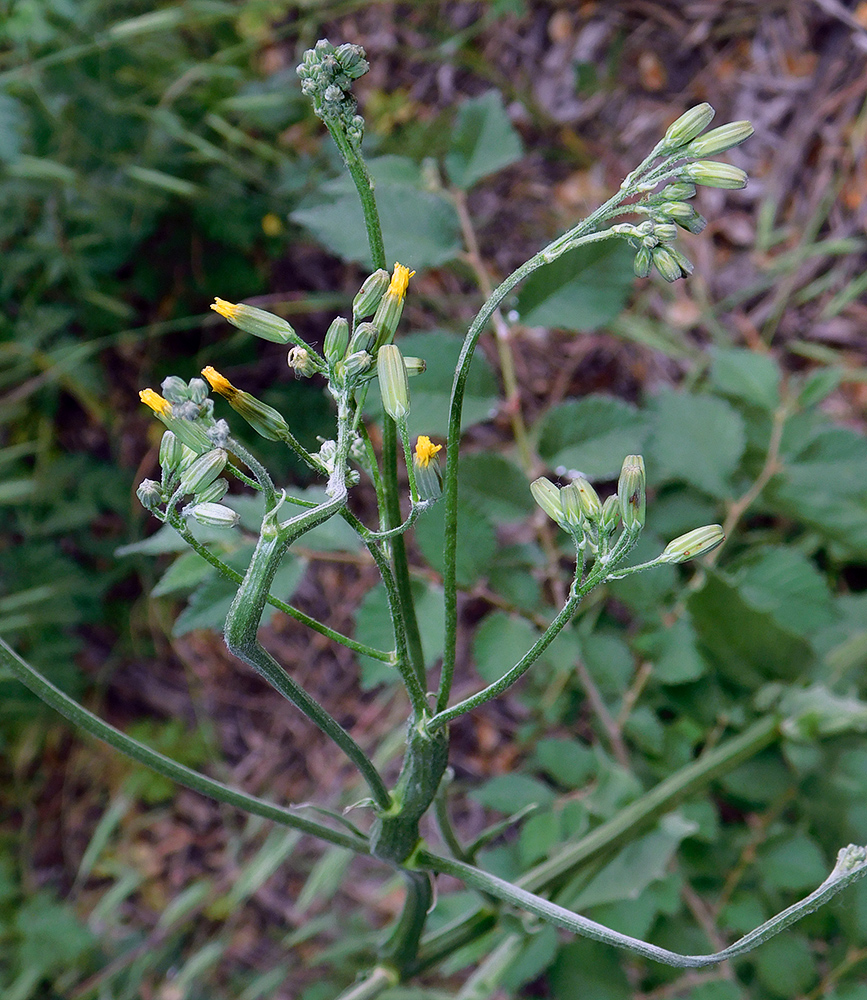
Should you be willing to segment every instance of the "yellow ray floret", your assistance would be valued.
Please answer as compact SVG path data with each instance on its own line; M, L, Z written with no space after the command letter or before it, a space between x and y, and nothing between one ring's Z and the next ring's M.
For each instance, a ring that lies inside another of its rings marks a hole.
M442 445L433 445L430 438L424 435L420 435L417 440L415 451L415 457L421 467L427 468L430 462L442 448Z
M405 297L408 286L409 280L416 273L408 268L401 264L396 262L389 286L386 294L396 296L401 300Z
M171 417L172 413L172 407L170 403L151 388L147 388L140 391L139 394L141 401L159 415Z
M239 306L216 296L214 303L211 304L210 308L231 321L236 320L239 310Z
M222 375L210 366L206 366L201 372L208 382L214 391L222 395L229 400L233 399L239 391ZM218 299L217 302L223 301Z

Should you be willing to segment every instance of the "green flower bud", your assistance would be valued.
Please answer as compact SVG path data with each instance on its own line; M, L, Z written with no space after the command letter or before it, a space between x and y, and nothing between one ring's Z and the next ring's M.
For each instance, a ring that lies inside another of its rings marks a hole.
M394 421L402 421L408 415L410 408L408 380L405 365L399 348L391 343L380 348L376 360L381 396L384 410Z
M136 494L142 505L145 509L151 512L158 510L164 500L161 485L150 479L144 479L137 489Z
M709 552L725 540L725 535L721 525L713 524L697 528L674 539L666 546L659 560L669 563L681 563L698 557Z
M530 484L530 489L534 500L548 516L563 528L567 528L567 523L560 498L560 489L545 477L541 477Z
M188 387L186 382L178 376L172 375L163 380L161 387L162 393L166 400L172 403L182 403L188 401L190 397Z
M373 362L372 356L367 351L359 351L348 355L334 366L335 376L342 384L347 385L359 379L363 374L371 369Z
M150 388L139 391L139 395L142 402L153 410L156 415L177 437L183 444L190 448L197 454L201 454L212 449L213 445L202 426L190 420L174 416L174 405Z
M366 278L353 301L353 316L355 321L371 316L376 310L390 283L390 276L388 271L381 268L374 272Z
M363 322L357 326L349 343L348 349L348 353L364 352L373 353L373 349L377 341L379 330L372 322Z
M684 152L686 156L705 157L717 155L742 143L754 133L754 129L750 121L742 120L723 125L692 140Z
M663 141L667 149L673 149L686 145L703 131L711 122L715 114L714 110L708 103L703 103L688 110L672 123L666 131Z
M184 447L172 431L166 430L163 434L160 445L159 456L159 463L164 472L168 474L179 468L182 460Z
M629 455L624 460L618 483L617 493L619 498L620 512L624 526L627 530L638 529L644 526L646 513L645 472L643 458L639 455Z
M654 265L660 274L666 281L673 282L684 276L684 274L679 263L669 247L657 246L651 252L652 260Z
M613 494L607 498L602 505L600 520L600 530L607 535L612 533L616 528L620 518L620 503L617 495Z
M318 367L310 353L306 348L296 346L289 351L287 357L287 362L290 368L292 368L296 375L304 377L310 377L318 371Z
M688 200L695 196L696 192L695 184L684 181L679 181L665 186L655 197L665 201L679 202Z
M683 202L668 202L659 206L658 212L659 216L672 220L683 228L692 233L697 234L703 231L707 223L705 219L690 205Z
M350 334L348 321L342 317L336 317L329 327L324 340L323 353L328 362L333 365L344 357L348 348Z
M279 316L258 308L240 304L234 304L216 297L211 308L225 318L233 325L247 333L269 341L281 344L296 342L299 338L290 324Z
M420 500L437 500L442 495L442 477L437 456L443 445L434 445L428 436L420 435L417 440L413 460L413 468L416 482L416 486Z
M229 484L227 479L219 478L208 487L198 492L196 496L197 501L201 503L208 502L217 502L223 499L228 490Z
M652 258L650 249L646 247L640 247L636 253L633 264L634 273L637 277L642 278L647 277L650 271L652 263Z
M572 485L578 493L581 510L584 517L591 522L596 522L600 519L602 511L602 504L598 495L591 483L586 478L578 476L574 481Z
M677 226L672 223L662 223L654 225L653 234L660 243L672 243L677 237L678 233Z
M559 492L559 500L565 522L571 529L576 529L581 527L583 519L579 491L574 483L561 488Z
M185 469L181 475L178 487L182 494L196 495L211 485L220 475L226 466L228 458L227 452L222 449L216 448L198 457L190 466Z
M680 268L683 276L687 276L693 272L694 266L690 260L681 252L677 246L669 243L665 248L675 261Z
M403 359L407 375L410 377L423 373L426 369L426 362L421 358L409 356Z
M740 189L746 186L748 179L747 174L741 169L730 164L708 160L700 160L683 165L679 171L683 178L705 186L727 189Z
M231 528L238 524L240 516L237 512L222 504L211 502L204 502L196 505L189 510L189 514L198 522L204 525L223 528Z
M204 380L198 378L194 378L190 380L188 387L190 401L199 407L207 399L209 394L208 387Z

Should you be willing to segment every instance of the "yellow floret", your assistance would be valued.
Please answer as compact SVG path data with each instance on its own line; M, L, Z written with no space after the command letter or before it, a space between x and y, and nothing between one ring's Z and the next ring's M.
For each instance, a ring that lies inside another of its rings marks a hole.
M396 262L391 280L388 288L386 294L396 296L401 300L405 297L408 286L409 280L415 273L408 268L401 264Z
M156 413L163 416L172 416L172 407L170 403L151 388L147 388L140 391L139 395L142 402L149 407Z
M430 462L442 448L442 445L433 445L430 438L424 435L420 435L417 440L415 451L415 458L421 467L427 468Z
M208 366L203 369L201 373L206 379L214 391L229 399L233 398L237 394L238 390L223 376L212 367ZM223 301L218 299L217 302Z
M236 319L239 311L239 306L216 296L214 303L211 304L210 308L231 321Z

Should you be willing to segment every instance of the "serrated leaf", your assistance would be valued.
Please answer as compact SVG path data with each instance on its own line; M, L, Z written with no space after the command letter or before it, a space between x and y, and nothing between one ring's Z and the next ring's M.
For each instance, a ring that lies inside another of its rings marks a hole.
M376 184L376 196L383 238L390 262L400 261L417 270L440 265L457 257L462 249L459 220L452 204L441 195L424 189L424 179L418 166L405 157L389 156L368 161L368 166ZM362 208L351 180L342 176L321 186L315 202L292 212L289 218L304 227L329 249L345 259L372 267Z
M623 308L634 282L633 261L634 251L619 241L612 240L569 251L532 274L523 284L515 306L522 323L531 326L549 326L580 332L592 331L611 321Z
M712 384L723 394L742 400L769 412L773 412L780 404L779 388L781 373L772 357L743 348L716 348L711 351L712 362L710 376Z
M616 398L599 395L591 395L578 400L571 400L558 405L548 411L539 426L539 454L552 468L578 471L590 480L612 479L618 477L625 455L640 453L648 429L646 418L633 406Z
M519 160L523 154L522 143L506 112L501 94L492 89L479 97L467 100L460 106L450 148L445 159L446 169L453 184L464 190L468 190L479 180Z
M651 407L653 430L649 440L647 457L648 475L652 482L675 480L685 481L712 496L725 497L732 491L730 480L737 468L745 447L745 432L743 419L727 402L711 396L678 392L664 392L654 400Z

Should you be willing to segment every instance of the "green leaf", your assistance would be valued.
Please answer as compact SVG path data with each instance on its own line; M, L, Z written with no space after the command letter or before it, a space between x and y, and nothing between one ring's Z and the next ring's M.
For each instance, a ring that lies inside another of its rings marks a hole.
M635 668L633 654L620 634L610 631L597 631L581 639L581 650L587 669L602 692L609 695L621 695L626 691Z
M653 675L660 683L668 685L679 685L697 680L707 672L708 665L698 649L696 633L689 615L685 612L671 625L636 640L636 647L651 659L653 666Z
M536 756L539 766L554 780L565 788L574 789L582 789L596 772L597 759L592 750L575 740L546 738L539 741L536 747Z
M516 305L522 323L531 326L546 326L581 332L592 331L613 320L623 308L634 282L633 262L634 252L619 240L612 240L567 251L554 261L533 273L523 284Z
M151 591L151 597L160 597L180 591L190 591L217 572L207 561L195 552L190 551L179 556L169 567Z
M733 584L717 573L709 573L704 587L690 596L687 603L701 650L728 679L748 688L753 688L772 678L794 678L806 672L813 658L812 650L804 639L779 625L769 613L756 610L748 604Z
M440 265L457 257L462 249L459 220L452 204L443 196L425 189L425 180L418 166L405 157L388 156L368 161L368 166L376 184L375 190L383 238L391 263L399 261L416 270ZM347 260L372 266L361 204L351 179L343 175L320 186L314 202L291 212L290 219L305 228L330 250Z
M742 417L725 401L708 395L666 391L655 398L651 405L653 431L649 439L647 461L649 479L654 482L682 480L713 496L726 497L732 492L731 477L737 468L745 447L745 431Z
M529 482L526 476L516 465L504 458L491 452L481 452L461 458L459 464L459 477L461 493L485 512L486 516L496 523L521 521L536 508L529 489Z
M21 153L26 122L26 116L22 104L7 93L0 92L0 163L8 163L14 161Z
M479 180L519 160L523 154L522 143L505 110L501 93L492 90L479 97L467 100L460 106L450 148L445 160L446 169L453 185L467 191Z
M771 995L786 1000L796 996L802 995L814 985L818 976L815 959L807 939L795 931L772 938L755 952L756 971L759 981Z
M39 970L39 979L53 971L73 968L83 955L96 945L96 940L87 928L81 924L69 907L54 900L48 893L43 891L35 894L23 902L15 917L15 923L20 939L18 950L18 959L22 968Z
M583 938L570 941L560 949L558 956L549 974L551 988L554 1000L576 1000L576 984L580 984L580 995L588 1000L633 1000L635 993L632 985L627 977L627 967L618 951L602 943Z
M550 788L538 780L523 774L511 774L497 776L487 781L480 787L470 792L470 798L489 808L497 810L508 815L534 804L544 807L550 806L554 800L554 794Z
M815 840L803 833L799 832L775 842L768 848L760 852L757 864L763 878L771 885L779 889L795 892L810 891L825 880L831 868Z
M710 376L711 382L720 393L741 400L772 413L780 404L779 386L781 377L780 370L771 356L742 348L716 348L711 351L712 362Z
M682 840L697 829L697 824L687 820L676 812L663 817L657 828L623 848L616 857L576 893L567 891L556 899L558 903L580 912L591 906L623 900L635 900L653 882L665 877L668 865Z
M477 672L486 683L493 683L505 674L538 639L539 632L531 623L524 619L509 615L500 611L495 611L486 617L475 634L473 641L473 660Z
M625 455L639 453L648 430L646 419L635 407L621 400L601 395L591 395L578 400L571 400L555 406L548 411L539 426L539 454L552 468L578 471L589 479L601 480L617 478Z
M497 540L493 525L483 513L459 496L457 520L458 542L456 565L457 584L461 587L468 588L484 577L497 550ZM425 559L434 570L441 574L443 563L444 505L441 501L424 514L415 525L415 539Z

